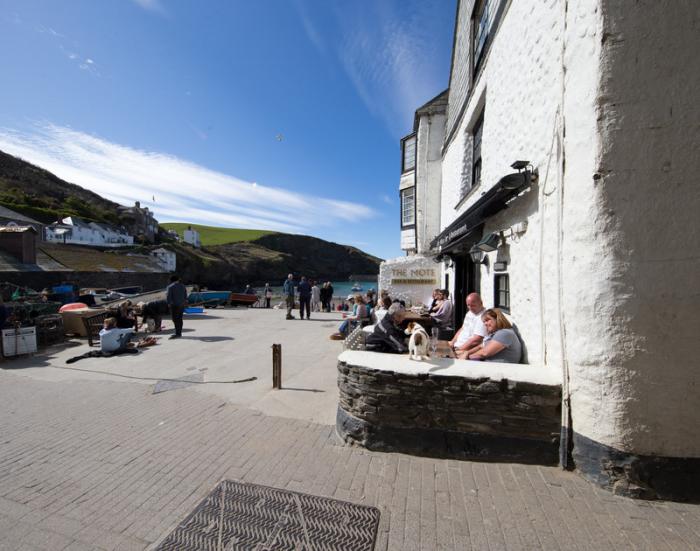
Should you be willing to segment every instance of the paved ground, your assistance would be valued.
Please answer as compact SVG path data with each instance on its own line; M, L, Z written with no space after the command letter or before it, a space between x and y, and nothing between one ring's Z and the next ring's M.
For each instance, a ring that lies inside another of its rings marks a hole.
M700 549L700 506L665 502L642 502L616 497L556 468L425 459L398 454L374 453L337 444L331 424L319 420L333 417L335 372L333 358L339 344L320 337L331 331L321 322L285 322L269 311L220 311L218 318L188 322L198 340L167 341L138 357L85 360L73 365L85 369L164 376L190 374L206 367L205 376L243 378L255 371L261 380L239 385L199 385L153 394L154 381L56 369L79 348L23 362L6 362L0 376L0 549L145 549L162 539L221 479L229 478L375 505L382 511L377 549L411 550L454 549ZM283 398L270 398L269 361L255 361L269 354L269 345L283 341L285 365L295 386L327 392L282 391ZM236 348L246 331L262 323L277 340L258 336L256 341ZM201 341L205 335L234 337L234 341ZM293 357L314 365L303 368Z

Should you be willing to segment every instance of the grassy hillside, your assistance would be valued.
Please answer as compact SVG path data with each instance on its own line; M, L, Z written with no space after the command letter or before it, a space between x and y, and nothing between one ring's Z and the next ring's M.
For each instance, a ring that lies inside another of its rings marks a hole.
M252 241L274 232L263 230L239 229L225 228L183 223L161 223L160 226L168 230L175 230L182 239L184 231L189 226L199 232L202 245L206 247L246 241Z

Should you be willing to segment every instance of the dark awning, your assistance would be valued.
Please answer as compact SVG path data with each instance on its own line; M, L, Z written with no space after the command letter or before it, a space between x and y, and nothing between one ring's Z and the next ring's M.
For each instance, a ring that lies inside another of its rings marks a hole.
M431 243L431 249L440 252L448 252L464 242L469 236L474 237L476 233L488 218L507 208L507 204L531 184L531 171L526 171L510 174L504 177L492 188L486 192L466 211L456 220L441 232Z

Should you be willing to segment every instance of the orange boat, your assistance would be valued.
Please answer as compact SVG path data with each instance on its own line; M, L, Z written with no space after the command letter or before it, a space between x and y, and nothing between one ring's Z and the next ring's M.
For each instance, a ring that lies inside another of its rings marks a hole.
M230 302L232 306L251 306L258 302L259 298L257 295L252 294L234 293L230 293Z

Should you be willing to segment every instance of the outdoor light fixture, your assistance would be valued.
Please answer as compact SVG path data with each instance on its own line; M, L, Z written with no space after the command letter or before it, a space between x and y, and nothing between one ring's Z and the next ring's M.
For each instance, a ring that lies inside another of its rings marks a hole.
M478 248L478 245L474 245L470 250L469 253L472 260L475 264L488 264L488 258L485 253L482 249Z
M500 235L497 233L491 233L478 242L475 246L478 250L485 252L491 252L497 250L500 239Z
M511 164L511 168L515 169L519 171L527 167L530 163L529 161L521 160L516 160L515 162Z

